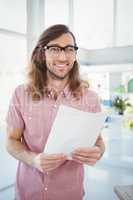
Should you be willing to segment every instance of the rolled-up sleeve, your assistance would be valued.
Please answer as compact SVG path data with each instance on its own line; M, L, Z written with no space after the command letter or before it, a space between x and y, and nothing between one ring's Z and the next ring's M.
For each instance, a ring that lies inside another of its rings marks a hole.
M10 101L9 107L6 118L7 127L12 128L17 128L24 129L24 123L21 111L20 97L19 92L19 88L15 88L17 89L15 90Z

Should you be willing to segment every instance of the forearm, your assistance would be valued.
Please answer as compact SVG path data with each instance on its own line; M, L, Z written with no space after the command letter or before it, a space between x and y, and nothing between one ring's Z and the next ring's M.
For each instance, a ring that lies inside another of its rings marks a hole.
M28 150L24 144L22 144L20 140L8 139L6 144L7 150L13 157L20 161L25 162L23 163L27 164L31 166L34 166L34 160L37 155L37 154Z

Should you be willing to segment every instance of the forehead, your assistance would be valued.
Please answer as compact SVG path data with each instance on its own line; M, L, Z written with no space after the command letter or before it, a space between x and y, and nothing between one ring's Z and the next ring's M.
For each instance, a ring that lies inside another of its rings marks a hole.
M63 34L57 38L53 40L52 40L48 43L49 45L53 44L57 44L61 46L72 45L74 45L74 40L71 34L70 33L66 33L64 34Z

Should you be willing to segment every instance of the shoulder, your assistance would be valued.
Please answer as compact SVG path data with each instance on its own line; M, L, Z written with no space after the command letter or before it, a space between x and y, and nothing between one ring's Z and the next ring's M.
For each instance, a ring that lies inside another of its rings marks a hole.
M14 93L17 95L22 94L20 93L25 92L25 85L23 84L16 86L15 90L14 88Z
M22 100L26 95L27 97L27 88L28 88L26 84L20 84L22 85L18 85L15 89L13 93L13 97L17 97L15 98L20 99Z
M101 110L101 104L100 99L97 93L94 91L88 88L85 88L83 98L84 103L85 101L85 105L88 105L89 111L96 112L100 112Z
M97 93L93 90L89 88L84 88L84 93L83 93L85 97L90 98L97 99L95 100L99 99L99 97Z
M26 93L28 90L28 85L26 84L22 84L20 85L19 85L16 87L14 92L17 93Z

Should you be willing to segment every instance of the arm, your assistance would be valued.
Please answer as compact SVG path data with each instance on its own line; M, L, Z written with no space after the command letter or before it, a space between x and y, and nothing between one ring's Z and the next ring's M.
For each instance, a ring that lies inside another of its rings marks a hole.
M31 166L35 165L34 164L34 158L35 158L37 154L29 151L28 150L24 144L22 144L21 140L22 134L22 130L20 129L15 128L17 129L15 129L7 128L7 132L6 147L8 152L14 157L18 160L19 160Z
M21 141L22 135L22 130L20 129L12 129L8 128L7 131L7 138L6 143L7 151L14 157L18 160L19 160L32 167L35 167L39 170L44 172L46 171L50 171L58 167L66 160L66 156L62 154L54 154L48 155L41 153L42 154L38 154L34 152L29 151L24 144L23 145Z

